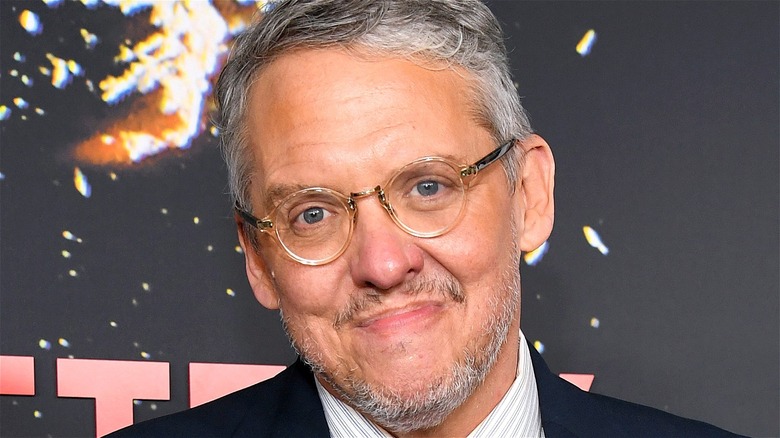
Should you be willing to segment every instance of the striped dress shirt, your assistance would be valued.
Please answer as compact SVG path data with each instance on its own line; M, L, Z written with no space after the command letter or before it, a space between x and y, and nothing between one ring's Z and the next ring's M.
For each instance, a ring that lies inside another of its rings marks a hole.
M490 413L467 437L471 438L502 437L544 437L541 421L536 383L527 344L521 331L520 336L518 366L516 378L505 395ZM315 379L318 392L332 438L346 438L365 437L375 438L392 437L390 434L332 395Z

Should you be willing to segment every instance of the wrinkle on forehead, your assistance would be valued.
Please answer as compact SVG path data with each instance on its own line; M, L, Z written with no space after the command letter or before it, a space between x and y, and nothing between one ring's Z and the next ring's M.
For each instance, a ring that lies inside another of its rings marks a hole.
M402 59L384 58L357 58L344 51L330 49L301 51L282 55L259 73L251 89L247 117L248 138L255 169L252 178L254 201L267 200L271 193L259 193L268 187L276 200L294 187L322 186L344 193L383 183L401 166L423 156L439 155L459 163L479 158L479 153L461 140L456 148L446 142L456 137L474 137L474 128L465 128L465 124L483 128L474 122L468 82L453 69L429 70Z
M368 107L395 108L402 116L404 108L397 98L405 95L420 99L433 100L440 104L442 99L447 100L447 107L458 107L465 111L471 104L469 94L464 88L468 88L468 81L462 77L462 73L453 68L441 70L425 69L404 59L392 58L356 58L346 51L334 49L311 49L292 52L281 56L259 73L255 82L250 90L250 94L262 93L265 98L262 102L252 101L262 107L294 106L299 107L315 106L322 100L338 99L343 107L359 107L349 115L373 116L370 112L363 111L363 104L368 103ZM292 114L281 114L274 112L274 117L287 116L284 120L294 126L301 122ZM350 63L366 68L350 68L344 63ZM389 68L398 73L394 75L383 74ZM334 113L323 116L333 117Z

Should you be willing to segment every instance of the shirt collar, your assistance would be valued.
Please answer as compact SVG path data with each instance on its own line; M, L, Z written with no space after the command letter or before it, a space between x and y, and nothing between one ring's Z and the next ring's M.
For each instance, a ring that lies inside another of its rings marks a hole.
M468 436L474 438L497 436L536 437L543 437L536 382L527 343L521 330L520 334L518 365L516 377L506 394L489 414ZM382 438L391 436L390 434L332 395L315 379L318 394L322 403L330 434L332 438L363 437Z

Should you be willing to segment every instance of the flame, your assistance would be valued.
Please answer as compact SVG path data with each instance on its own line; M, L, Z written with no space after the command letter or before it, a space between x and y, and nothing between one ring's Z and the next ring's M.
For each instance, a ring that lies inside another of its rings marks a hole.
M118 47L114 62L127 64L123 73L117 76L108 76L98 82L102 100L111 106L132 95L131 110L76 146L75 154L76 160L95 165L132 164L169 149L183 149L189 147L193 139L203 131L206 125L205 114L213 76L219 71L233 36L248 25L252 16L265 2L258 1L252 7L225 1L213 3L196 0L160 1L142 0L102 0L105 4L119 8L127 16L150 6L149 22L158 30L135 44L129 42Z

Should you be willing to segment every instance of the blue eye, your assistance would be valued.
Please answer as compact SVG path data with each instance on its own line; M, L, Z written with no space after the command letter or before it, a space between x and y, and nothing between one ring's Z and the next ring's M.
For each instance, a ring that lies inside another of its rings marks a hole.
M302 219L308 224L313 224L319 222L323 220L325 215L325 209L318 207L310 208L304 211L301 215Z
M423 196L431 196L436 194L439 190L439 183L435 181L429 181L424 181L417 183L415 187L418 193Z

